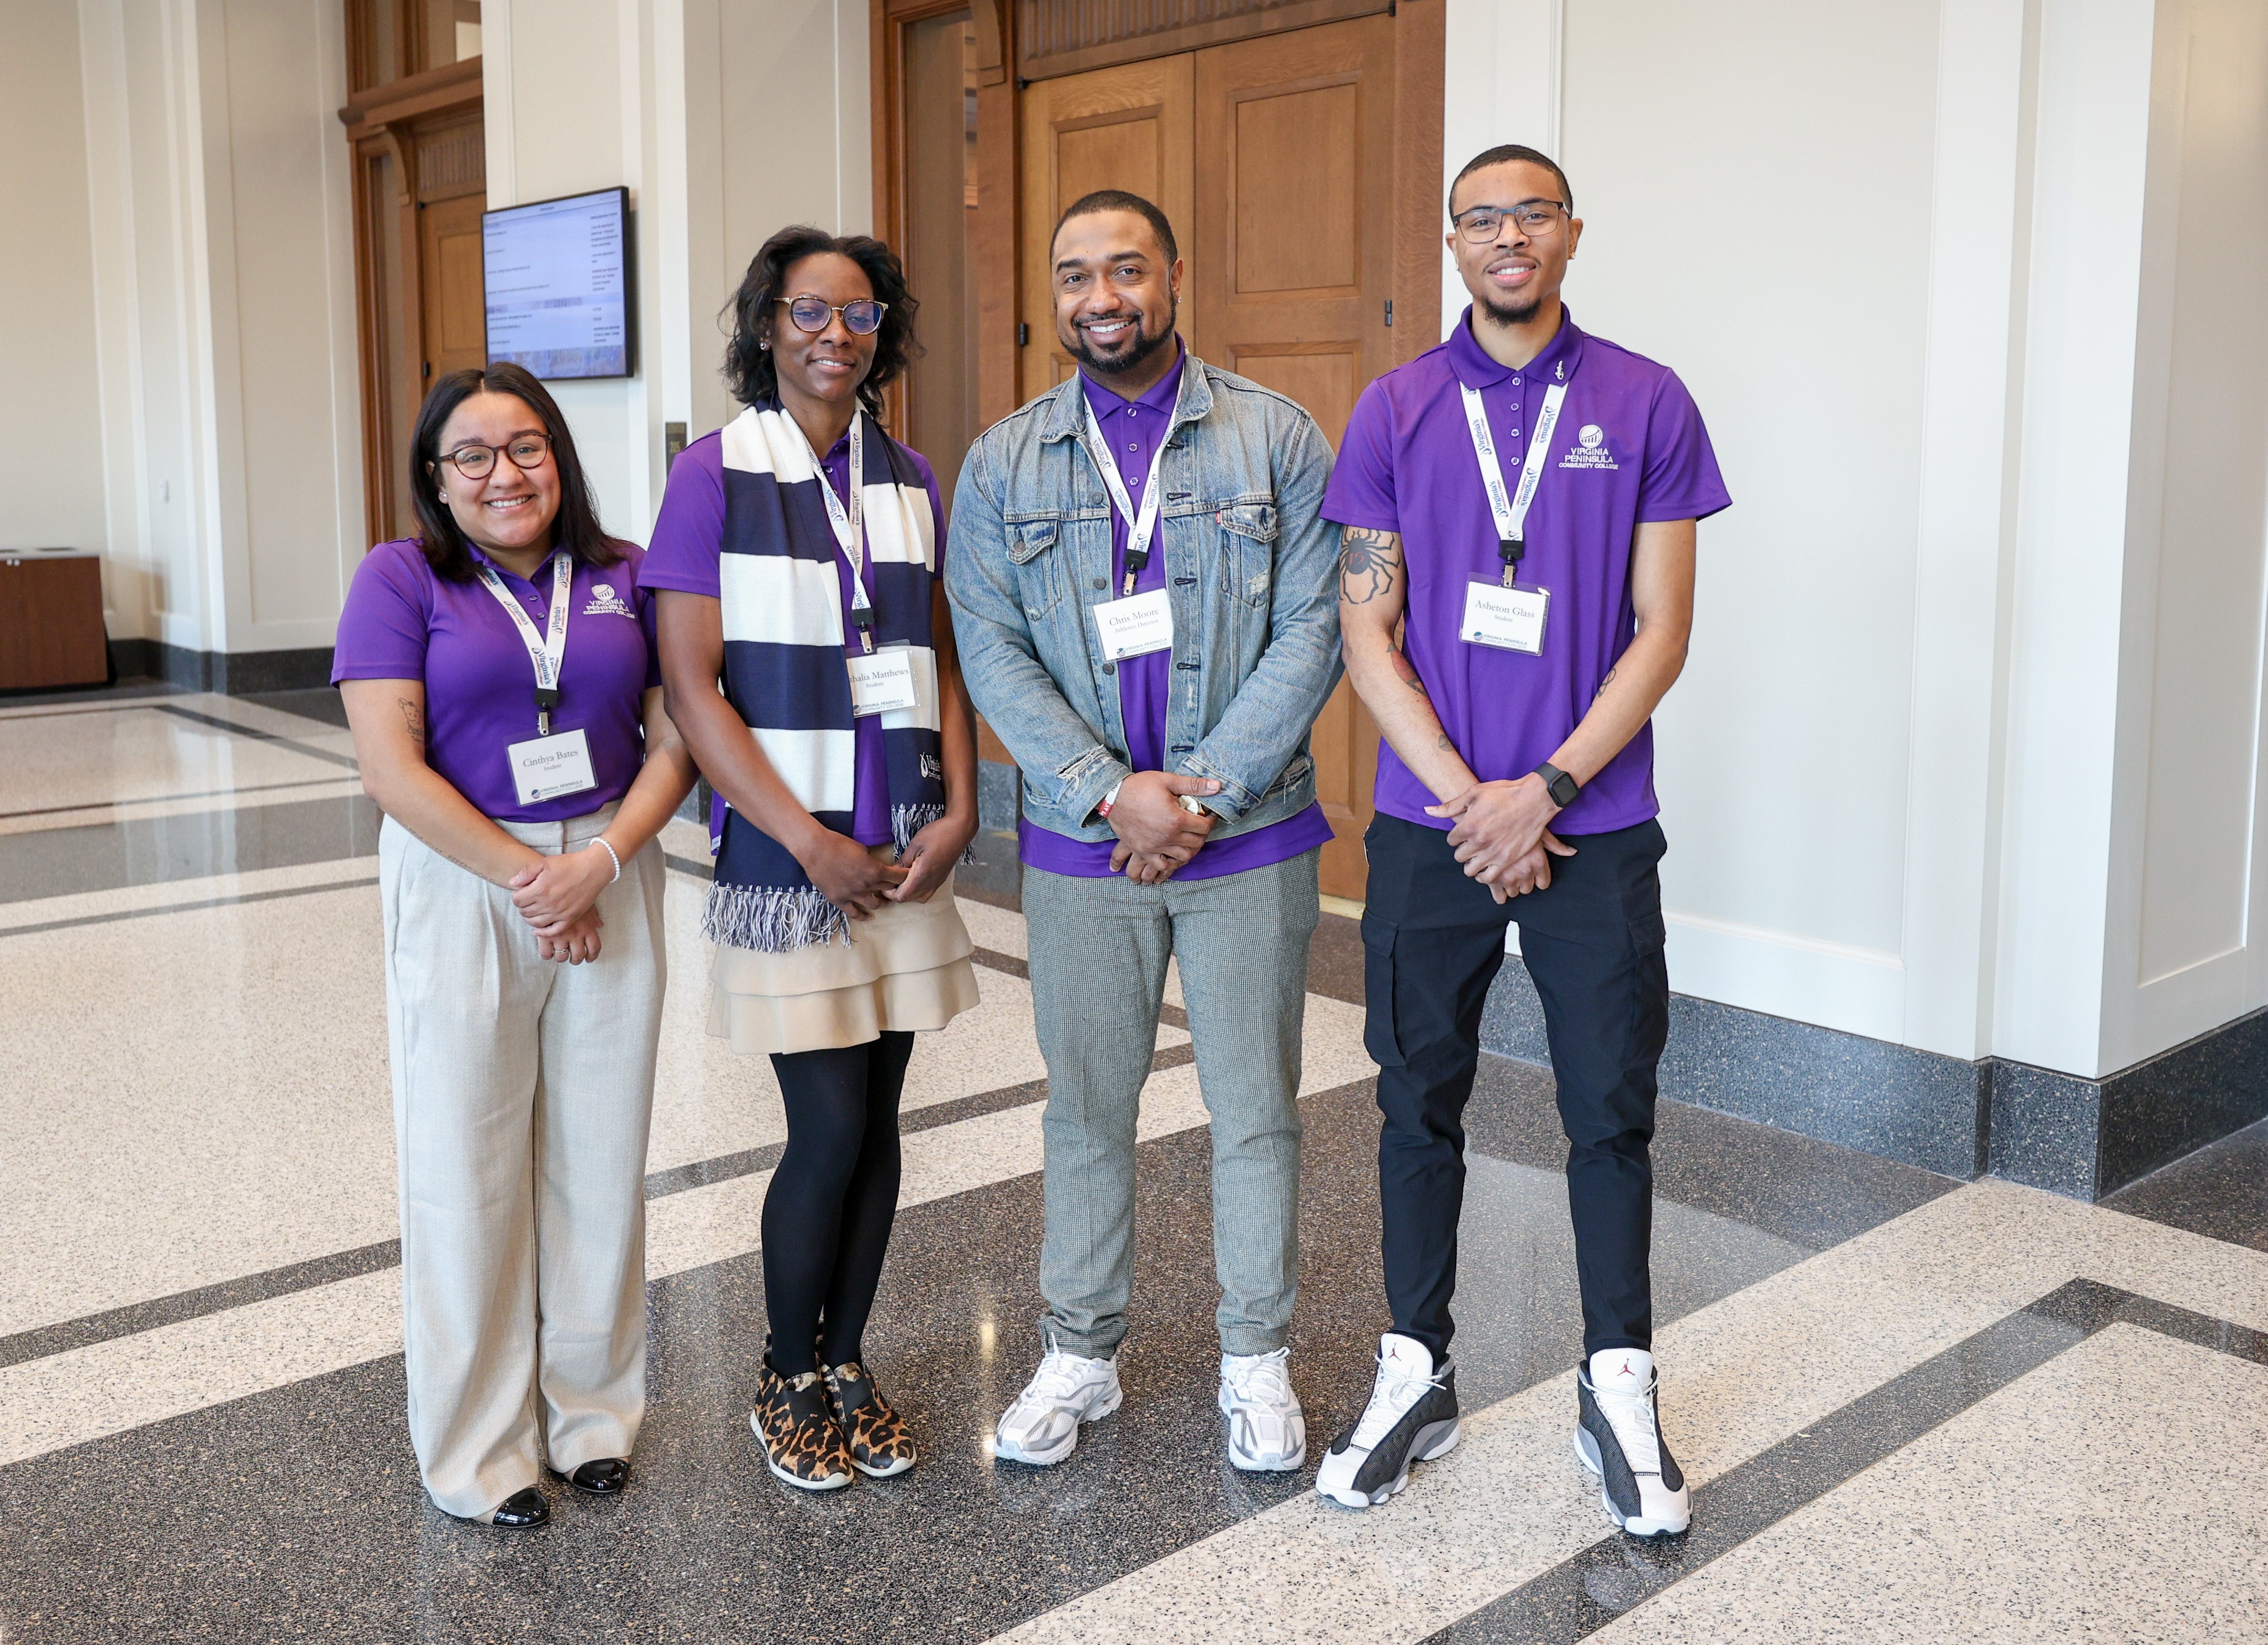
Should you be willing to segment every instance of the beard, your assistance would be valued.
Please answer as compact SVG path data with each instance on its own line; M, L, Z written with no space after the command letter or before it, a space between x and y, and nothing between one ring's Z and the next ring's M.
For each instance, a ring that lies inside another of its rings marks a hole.
M1537 318L1543 298L1542 293L1523 304L1501 302L1489 295L1477 298L1479 305L1491 321L1500 325L1513 326L1523 325Z
M1154 332L1149 330L1147 313L1137 312L1131 334L1115 352L1106 353L1091 346L1085 327L1071 327L1072 343L1068 351L1075 361L1099 374L1108 376L1131 371L1173 341L1178 305L1168 305L1163 326Z

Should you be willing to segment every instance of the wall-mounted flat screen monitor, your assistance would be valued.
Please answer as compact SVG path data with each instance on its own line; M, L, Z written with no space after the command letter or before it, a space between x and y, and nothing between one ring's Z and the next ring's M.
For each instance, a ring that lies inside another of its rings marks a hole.
M627 188L618 187L485 212L482 221L487 357L490 363L514 363L543 379L625 377L635 371L630 222Z

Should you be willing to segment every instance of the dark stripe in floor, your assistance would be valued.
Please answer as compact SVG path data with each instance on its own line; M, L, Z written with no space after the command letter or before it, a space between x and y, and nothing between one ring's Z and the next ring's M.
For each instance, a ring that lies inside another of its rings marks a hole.
M400 1241L387 1240L0 1338L0 1369L399 1266ZM643 1190L647 1201L770 1170L777 1164L785 1145L776 1143L647 1173ZM901 1135L910 1135L1046 1099L1047 1082L1042 1079L908 1110L901 1117ZM1194 1062L1193 1048L1186 1044L1160 1049L1152 1059L1152 1073Z
M615 1503L559 1497L552 1526L526 1536L459 1524L423 1503L401 1423L401 1362L394 1357L0 1469L0 1514L14 1532L0 1551L0 1597L14 1640L549 1639L979 1640L1307 1489L1312 1475L1243 1476L1225 1465L1218 1412L1208 1136L1200 1127L1141 1145L1133 1327L1122 1359L1127 1408L1087 1432L1073 1461L1049 1472L990 1463L980 1443L1036 1361L1042 1180L1030 1174L903 1212L867 1347L870 1361L922 1436L925 1462L912 1476L810 1500L767 1476L744 1421L762 1333L762 1259L751 1254L668 1278L652 1287L651 1406L632 1492ZM1294 1377L1307 1409L1312 1456L1360 1411L1384 1315L1378 1279L1374 1110L1366 1082L1307 1100L1300 1302L1292 1335ZM1580 1342L1563 1188L1555 1173L1476 1155L1466 1202L1460 1379L1476 1406L1566 1368ZM1656 1298L1663 1319L1683 1315L1801 1259L1804 1245L1668 1202L1657 1212ZM1476 1110L1522 1098L1503 1088L1481 1095Z
M379 882L375 875L360 878L224 897L175 903L9 927L0 928L0 939L112 922L283 900L333 892L375 886Z
M225 717L205 713L168 701L154 701L150 705L154 710L255 741L272 743L310 759L340 767L351 773L360 770L357 762L350 756L319 748L280 734L251 727Z
M2110 1325L2124 1323L2257 1363L2268 1363L2268 1335L2080 1277L1950 1348L1694 1490L1692 1531L1683 1537L1651 1543L1613 1534L1427 1639L1426 1645L1561 1645L1587 1637L1674 1583L1731 1551Z
M366 797L353 795L73 826L8 835L0 857L0 903L364 857L376 853L380 814Z

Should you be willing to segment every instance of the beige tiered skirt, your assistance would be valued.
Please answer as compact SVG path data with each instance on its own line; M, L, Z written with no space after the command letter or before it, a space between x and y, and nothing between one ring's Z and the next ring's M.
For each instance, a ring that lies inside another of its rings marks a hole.
M711 959L708 1032L742 1054L785 1054L866 1044L886 1031L936 1031L979 1002L970 955L974 947L954 900L951 876L926 903L885 903L871 918L850 922L850 938L778 954L718 945Z

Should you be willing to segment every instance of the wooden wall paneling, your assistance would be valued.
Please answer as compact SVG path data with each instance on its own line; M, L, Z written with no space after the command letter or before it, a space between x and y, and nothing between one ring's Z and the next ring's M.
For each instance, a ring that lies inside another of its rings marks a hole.
M1147 0L1143 4L1108 4L1104 0L1016 0L1019 31L1018 72L1027 82L1059 77L1388 11L1390 0Z
M436 303L447 305L446 267L455 266L458 307L463 306L467 275L460 218L469 214L474 237L470 279L478 282L478 215L484 192L481 63L477 56L363 90L340 113L356 159L355 209L357 325L361 359L366 530L374 543L409 530L407 442L443 330L439 311L428 312L428 289ZM427 199L438 202L469 202L445 213L430 235L420 219ZM484 315L480 341L462 364L485 359Z
M1191 222L1194 187L1193 60L1180 55L1037 84L1024 92L1023 307L1029 339L1021 350L1020 397L1027 400L1066 378L1075 368L1057 341L1048 256L1049 235L1062 209L1089 191L1123 188L1157 202L1183 239ZM1202 300L1185 281L1181 323L1186 336L1201 319Z
M1199 355L1284 393L1306 407L1336 449L1362 387L1396 362L1395 331L1386 323L1396 269L1395 136L1398 58L1395 19L1376 15L1196 53L1196 146L1208 159L1197 176L1191 278L1200 295L1204 323L1191 336ZM1371 818L1378 731L1350 686L1343 680L1318 718L1311 740L1319 798L1335 834L1322 854L1322 889L1328 895L1361 900L1367 879L1362 835Z
M976 11L979 28L978 151L979 195L975 249L978 270L977 317L978 414L985 426L1012 413L1020 403L1020 356L1015 330L1022 317L1018 249L1023 165L1019 140L1021 90L1004 65L1012 61L1012 11L1008 0L991 0ZM987 18L998 33L998 56L988 62Z
M1020 402L1017 343L1018 86L1005 68L1012 59L1011 0L870 0L870 51L875 217L879 232L908 258L909 277L919 296L921 274L912 237L907 185L910 169L906 131L904 27L910 22L966 9L976 34L978 201L972 238L970 277L975 280L977 420L980 429L1011 413ZM977 731L980 758L1012 765L1012 757L979 716ZM902 387L894 385L886 403L892 429L908 429L907 400Z
M1401 364L1417 357L1440 341L1443 240L1447 230L1443 140L1446 0L1400 0L1394 21L1395 92L1392 159L1395 326L1389 349L1392 364Z

